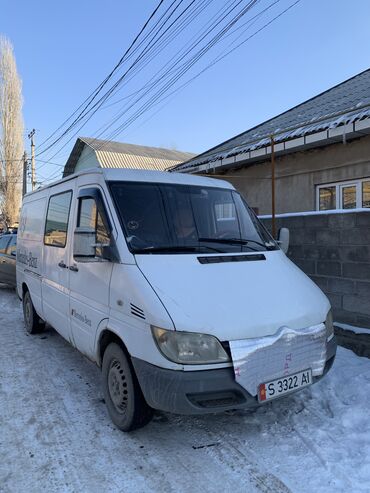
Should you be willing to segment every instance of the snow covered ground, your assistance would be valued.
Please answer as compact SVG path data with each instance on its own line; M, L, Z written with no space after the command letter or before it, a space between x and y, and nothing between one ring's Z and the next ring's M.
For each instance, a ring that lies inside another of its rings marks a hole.
M20 304L13 291L0 286L0 491L5 492L183 492L316 492L370 492L370 360L358 357L348 350L339 349L337 359L330 374L316 385L290 397L266 405L253 412L235 412L199 417L182 417L158 413L147 427L130 434L123 434L111 424L102 399L99 370L76 351L51 329L41 335L29 336L24 333Z

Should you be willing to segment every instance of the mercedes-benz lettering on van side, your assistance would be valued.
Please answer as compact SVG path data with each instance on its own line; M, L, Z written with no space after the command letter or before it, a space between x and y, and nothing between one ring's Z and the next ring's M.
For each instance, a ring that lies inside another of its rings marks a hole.
M143 425L150 419L153 409L185 414L197 414L255 406L306 387L321 378L333 364L336 349L329 301L317 286L286 257L287 231L283 231L278 242L274 241L233 186L224 181L182 174L132 170L103 169L83 171L25 196L22 211L17 244L17 289L23 305L26 330L30 333L40 330L46 321L68 341L102 369L105 402L112 420L121 429L127 431Z

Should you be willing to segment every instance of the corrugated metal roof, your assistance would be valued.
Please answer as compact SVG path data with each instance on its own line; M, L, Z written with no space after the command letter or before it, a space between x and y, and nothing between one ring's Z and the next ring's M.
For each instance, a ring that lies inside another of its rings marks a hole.
M65 166L63 176L65 177L74 172L79 161L82 152L85 146L91 147L91 153L95 153L97 159L102 167L109 168L150 169L160 171L164 171L177 164L186 161L195 156L195 154L167 149L136 145L90 138L79 136Z
M184 161L184 159L180 161L147 156L144 156L132 154L127 154L102 150L103 151L96 151L97 158L102 167L107 168L122 168L145 169L149 170L150 169L160 171L164 171L178 163Z
M130 155L142 156L159 159L182 162L184 158L194 157L193 153L184 152L180 151L163 148L152 147L103 140L84 137L80 137L81 140L97 151L119 153Z
M197 166L233 156L269 145L270 141L269 135L274 135L274 141L279 142L327 129L333 128L366 118L370 118L370 68L340 84L279 115L207 151L184 163L174 167L175 171L185 171Z

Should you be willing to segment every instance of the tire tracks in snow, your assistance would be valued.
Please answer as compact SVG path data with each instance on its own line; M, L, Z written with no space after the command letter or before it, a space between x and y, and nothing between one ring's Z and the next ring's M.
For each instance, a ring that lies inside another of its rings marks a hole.
M364 450L370 450L366 436L370 436L366 416L366 396L358 403L357 389L364 384L364 392L369 390L367 360L362 361L348 352L339 352L338 373L332 372L327 379L301 392L266 405L256 410L195 417L182 417L161 413L146 427L129 434L123 434L112 425L101 399L100 371L51 329L41 336L27 336L24 331L21 307L14 292L0 287L0 309L2 313L0 359L0 491L8 493L38 492L44 489L53 492L101 491L120 492L203 492L214 491L260 493L366 491L368 474L364 462ZM368 435L362 436L362 427Z
M326 430L324 426L327 419L334 420L335 416L330 404L328 395L322 399L313 399L312 392L314 388L308 388L303 393L292 395L293 400L292 407L298 404L301 410L297 414L292 410L288 411L289 422L279 422L280 426L285 428L287 433L293 433L296 438L303 444L309 453L317 460L317 464L328 472L337 479L339 478L345 484L349 491L351 491L351 483L347 475L343 473L341 469L334 465L326 459L321 451L321 442L331 442L335 448L338 439ZM317 424L316 433L312 433L312 430L305 430L308 422L312 427L312 418L309 416L315 417ZM318 437L317 432L320 432L320 444L316 443ZM313 410L313 401L316 405ZM304 431L299 430L301 426Z
M212 430L206 422L202 421L198 421L198 425L202 431L204 431L211 441L220 445L206 451L207 453L215 456L222 465L227 465L230 470L237 472L239 476L243 476L246 471L248 475L247 478L250 484L255 487L256 491L264 493L291 493L291 490L287 487L283 481L266 469L262 463L256 458L253 452L252 444L246 443L249 453L249 457L242 450L242 444L238 444L238 440L230 441L229 436L218 427L217 432Z

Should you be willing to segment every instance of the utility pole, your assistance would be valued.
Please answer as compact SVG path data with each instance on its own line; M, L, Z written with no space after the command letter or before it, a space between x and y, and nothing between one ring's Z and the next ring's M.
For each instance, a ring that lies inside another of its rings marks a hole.
M34 190L35 189L36 181L35 158L35 146L34 141L35 129L34 129L28 134L28 138L31 139L31 178L32 190Z
M23 183L22 196L24 196L27 192L27 169L28 167L27 154L25 150L23 157Z

